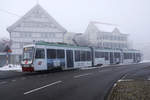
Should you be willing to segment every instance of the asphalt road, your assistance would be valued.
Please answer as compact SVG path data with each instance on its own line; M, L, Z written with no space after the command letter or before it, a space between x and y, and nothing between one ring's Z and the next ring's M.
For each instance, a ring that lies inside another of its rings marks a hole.
M150 63L141 63L143 64L122 65L115 66L117 65L115 65L107 67L91 69L87 70L75 70L58 72L42 73L28 73L8 72L0 72L0 100L104 100L107 96L107 95L114 84L114 83L125 75L130 74L137 72L143 72L140 70L144 70L146 69L150 67Z

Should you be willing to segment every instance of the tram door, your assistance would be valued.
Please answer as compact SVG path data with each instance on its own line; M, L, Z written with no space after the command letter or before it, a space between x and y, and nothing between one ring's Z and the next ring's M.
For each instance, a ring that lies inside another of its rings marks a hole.
M73 62L73 51L71 50L66 50L67 63L67 67L69 68L73 67L74 63Z
M113 52L110 52L110 64L113 64L113 60L114 56L113 58Z

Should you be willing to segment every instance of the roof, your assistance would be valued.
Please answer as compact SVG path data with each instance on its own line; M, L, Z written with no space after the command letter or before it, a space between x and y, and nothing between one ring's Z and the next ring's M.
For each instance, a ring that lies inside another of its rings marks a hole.
M112 32L117 29L118 33L119 31L115 25L106 23L96 23L94 24L98 29L99 30L105 32Z
M115 24L105 23L100 22L96 21L91 21L89 25L93 25L92 26L92 27L95 26L93 27L97 29L97 30L106 34L110 34L110 33L123 35L126 36L130 35L128 34L121 33L119 29L118 30L119 26ZM91 26L90 26L90 27L91 27Z
M57 23L55 19L48 14L46 10L45 10L38 4L36 5L28 12L21 18L15 23L9 27L7 28L8 32L18 31L22 31L25 32L23 31L31 32L29 31L34 32L66 32L66 29L65 29L60 25Z

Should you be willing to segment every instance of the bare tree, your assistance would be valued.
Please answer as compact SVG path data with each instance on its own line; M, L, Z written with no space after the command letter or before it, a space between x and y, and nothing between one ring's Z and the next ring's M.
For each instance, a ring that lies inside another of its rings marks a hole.
M3 38L4 39L0 39L0 52L4 52L6 47L8 48L9 47L10 48L11 43L9 39Z

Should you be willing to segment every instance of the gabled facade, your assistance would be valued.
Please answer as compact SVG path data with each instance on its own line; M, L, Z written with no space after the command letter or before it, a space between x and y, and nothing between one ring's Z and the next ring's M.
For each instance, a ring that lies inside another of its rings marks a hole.
M128 48L128 34L124 34L120 32L118 28L114 25L105 23L94 22L90 22L85 32L85 36L83 37L86 37L88 40L88 44L89 46L93 46L105 48L114 48L121 49Z
M22 53L22 48L23 46L31 43L35 41L39 41L54 42L64 42L64 35L65 35L67 31L62 26L57 23L55 19L50 16L39 4L34 7L28 12L20 19L15 23L9 27L7 29L10 34L10 38L12 43L11 50L12 48L12 55L14 55L17 57L14 59L19 59L17 60L18 62L20 58L19 57Z

